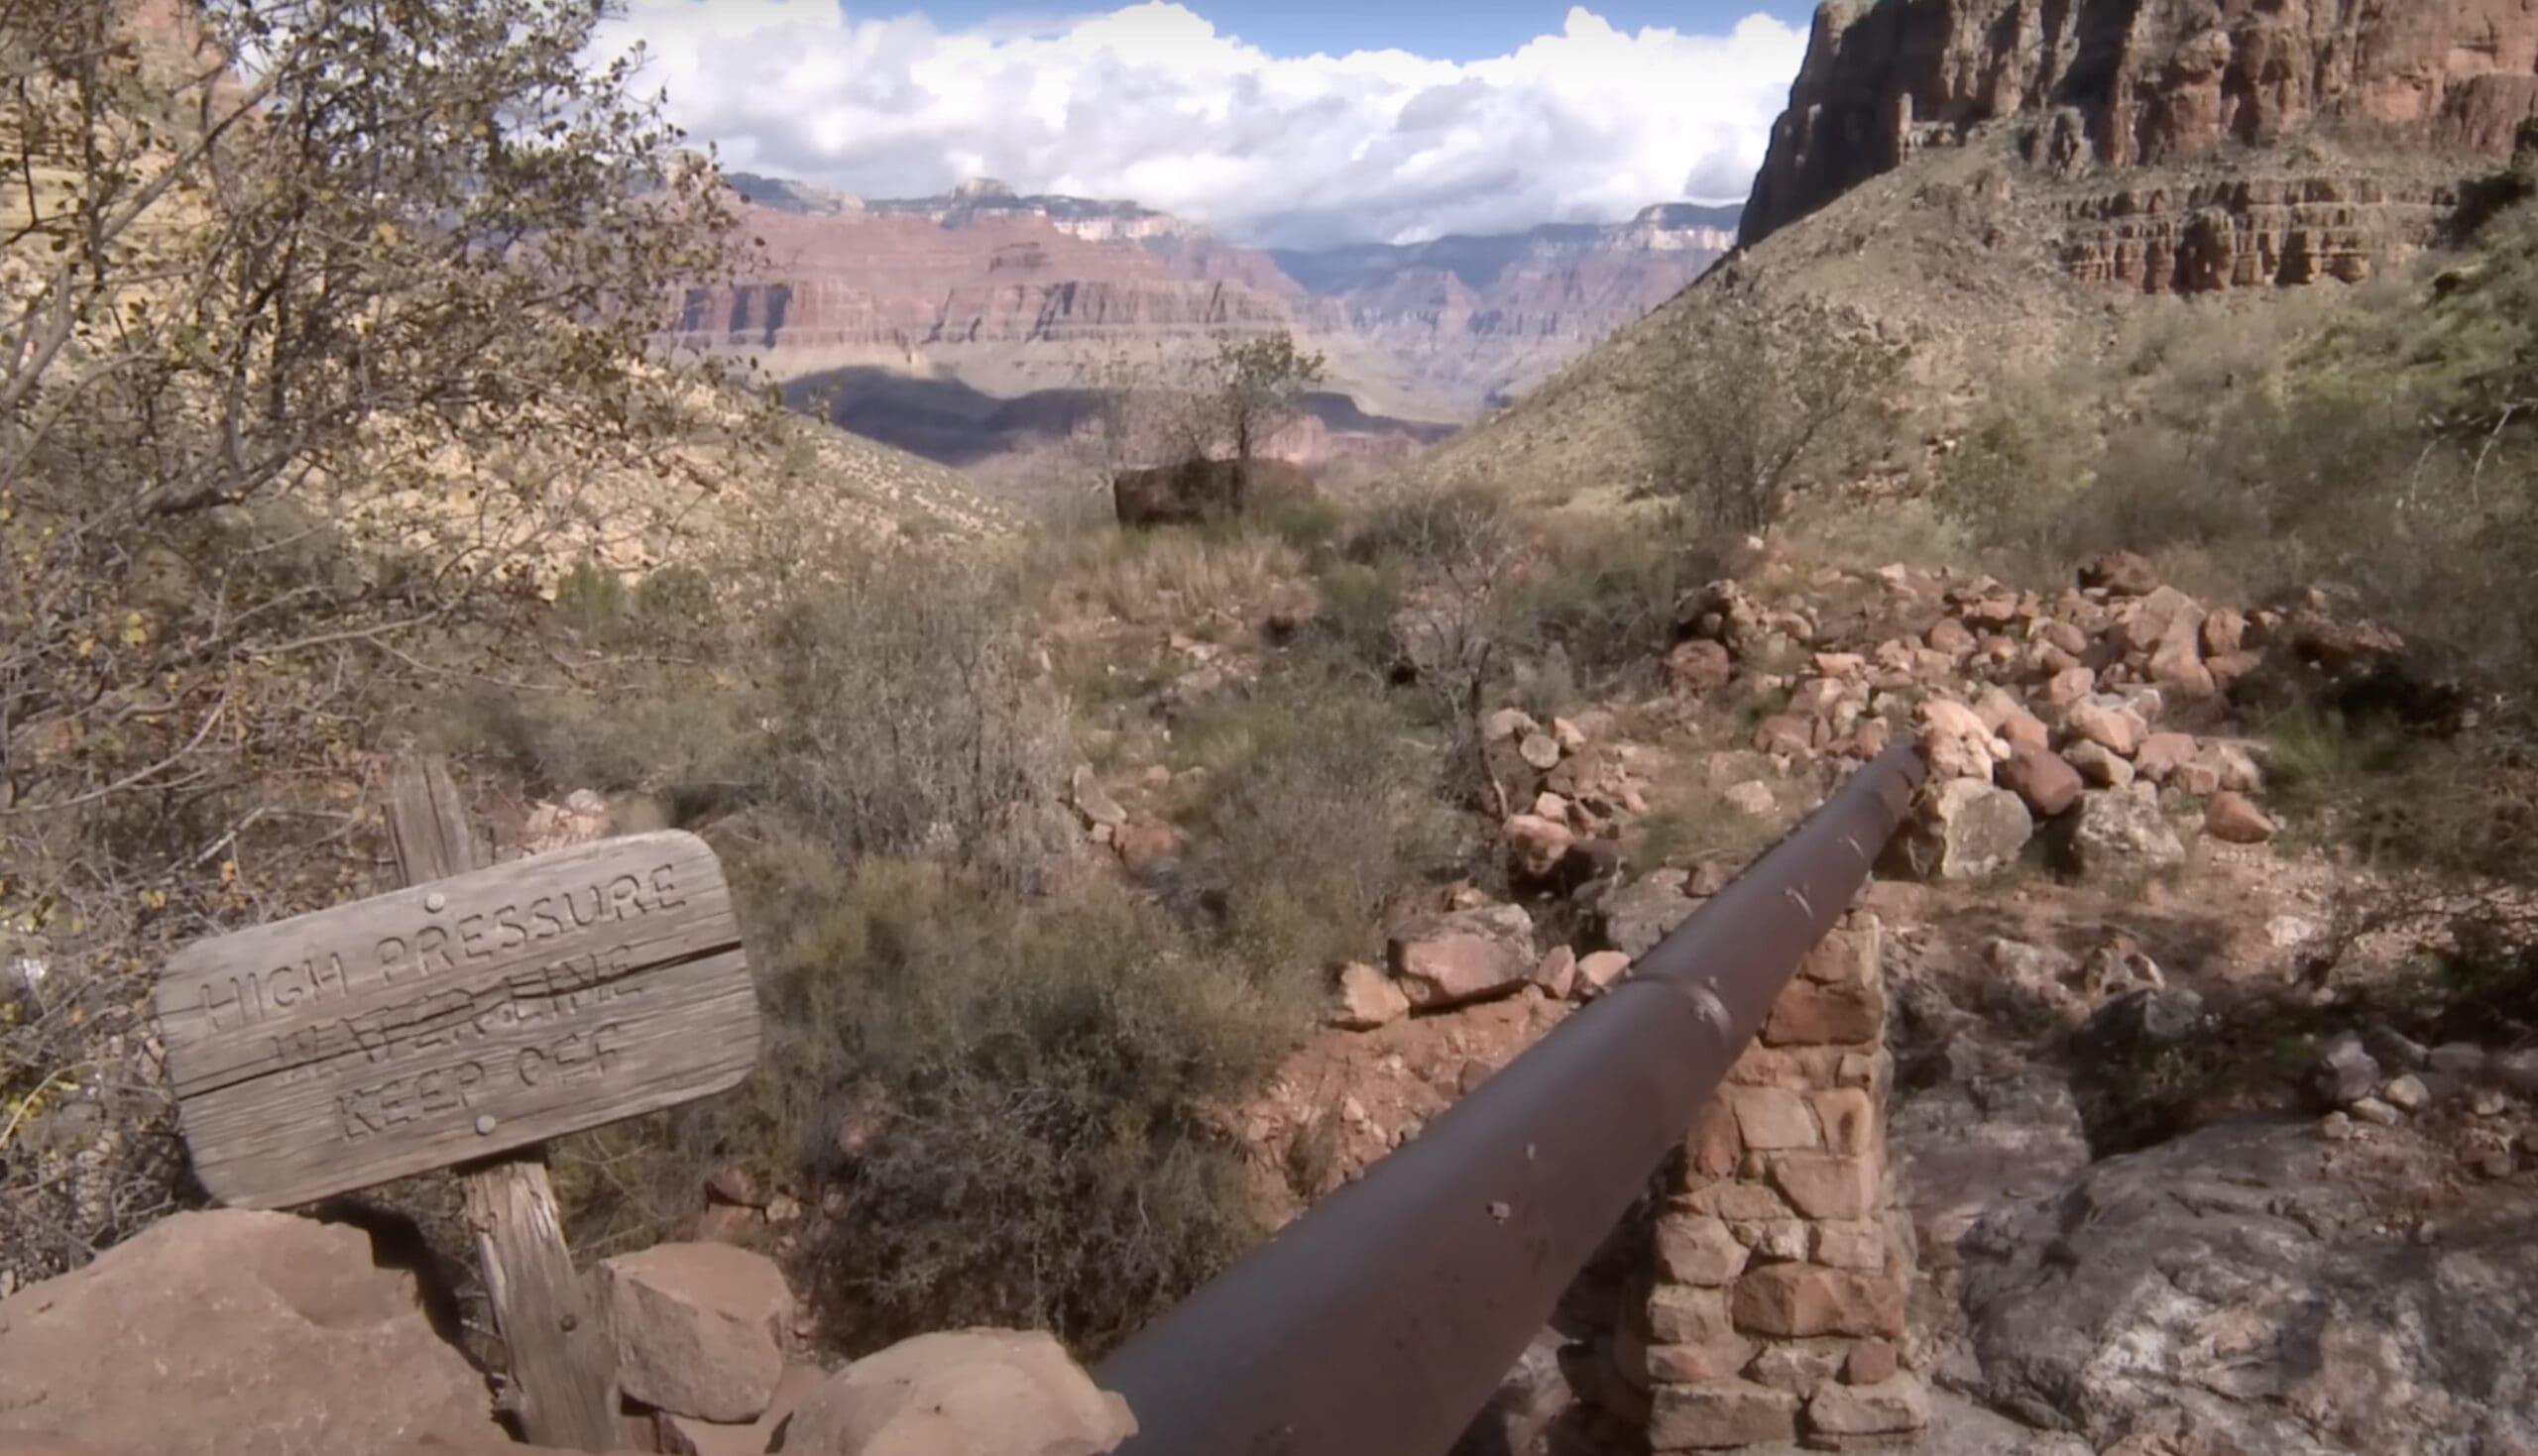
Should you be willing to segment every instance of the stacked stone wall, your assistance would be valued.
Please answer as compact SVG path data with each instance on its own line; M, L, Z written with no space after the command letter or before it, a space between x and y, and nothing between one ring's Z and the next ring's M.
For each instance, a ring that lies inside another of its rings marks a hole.
M1795 1442L1831 1450L1901 1443L1927 1422L1927 1395L1918 1377L1899 1364L1915 1254L1910 1225L1894 1198L1884 1138L1893 1064L1884 1045L1887 1004L1875 918L1855 913L1811 954L1665 1175L1642 1320L1626 1320L1622 1365L1645 1392L1649 1447L1658 1454Z

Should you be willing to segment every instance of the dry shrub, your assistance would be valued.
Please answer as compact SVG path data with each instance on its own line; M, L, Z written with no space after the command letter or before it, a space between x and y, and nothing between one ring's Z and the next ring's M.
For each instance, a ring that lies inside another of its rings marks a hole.
M763 660L770 664L769 724L755 760L753 793L848 856L934 853L1019 884L1056 843L1053 811L1064 752L1064 727L1054 703L1031 677L1017 595L1005 575L943 551L863 552L841 575L784 606L764 626Z
M1249 1091L1290 1044L1294 1020L1234 969L1194 950L1156 909L1102 884L1028 904L933 863L868 858L848 869L823 844L797 840L774 843L736 862L735 883L767 1005L768 1045L748 1086L679 1126L681 1171L737 1156L821 1209L799 1269L830 1339L855 1352L927 1330L978 1324L1051 1328L1086 1354L1103 1350L1204 1280L1258 1236L1246 1199L1240 1151L1210 1114Z
M1281 536L1237 521L1222 521L1196 528L1131 531L1099 526L1045 544L1025 574L1047 584L1047 599L1056 610L1094 611L1135 626L1187 626L1218 614L1238 621L1250 619L1302 580L1304 563L1297 549Z
M1619 516L1557 520L1544 525L1534 556L1534 567L1514 586L1507 609L1515 638L1527 656L1538 659L1556 655L1571 669L1581 691L1634 691L1651 686L1674 640L1677 601L1685 590L1723 576L1726 562L1719 554L1637 512ZM1529 705L1547 713L1558 705L1542 702Z
M461 0L384 7L237 0L174 7L33 0L0 7L0 106L14 145L0 165L0 1280L58 1273L190 1197L146 1014L150 978L172 948L195 937L315 908L373 887L378 826L363 780L409 704L502 638L540 548L571 525L542 462L568 456L578 472L644 463L682 426L693 381L641 362L644 309L717 261L724 215L653 110L629 96L626 72L581 61L599 6L567 0ZM259 60L243 77L216 64L223 48Z
M1649 341L1663 353L1656 386L1641 397L1637 422L1655 470L1654 494L1678 502L1697 526L1732 537L1764 531L1777 521L1792 487L1874 453L1882 441L1903 373L1904 353L1849 311L1811 300L1773 304L1753 295L1721 289L1710 294L1710 307L1685 314L1676 330Z
M1451 859L1451 826L1441 800L1436 744L1416 732L1399 698L1356 674L1328 671L1307 662L1271 679L1254 698L1215 709L1192 730L1211 756L1210 791L1198 814L1192 872L1211 904L1219 905L1228 951L1263 973L1318 990L1322 969L1379 952L1385 913Z
M1361 594L1338 623L1358 649L1358 667L1417 685L1427 723L1442 734L1448 796L1465 809L1504 818L1510 807L1489 760L1481 725L1493 691L1515 666L1507 604L1522 568L1527 537L1503 499L1484 488L1461 487L1392 495L1371 504L1344 544L1341 560L1373 573L1371 582L1394 600L1380 634L1359 614L1382 598Z

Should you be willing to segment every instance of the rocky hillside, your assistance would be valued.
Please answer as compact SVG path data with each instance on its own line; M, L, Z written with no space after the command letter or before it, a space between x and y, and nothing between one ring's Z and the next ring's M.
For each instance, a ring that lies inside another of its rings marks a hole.
M2061 6L2003 0L1966 4L1840 0L1824 6L1726 266L1419 464L1420 480L1465 480L1560 498L1646 482L1651 465L1629 417L1633 399L1664 383L1669 359L1722 297L1829 299L1907 345L1916 357L1925 433L1944 437L1980 379L2103 357L2153 299L2259 299L2284 285L2372 280L2426 254L2487 200L2485 181L2508 162L2516 129L2538 104L2538 20L2516 2L2408 5L2104 0Z
M1998 130L2038 178L2055 181L2060 262L2077 277L2156 292L2362 278L2432 239L2472 170L2509 153L2517 127L2538 110L2538 17L2516 0L2386 5L2335 0L2090 0L2062 7L2013 0L1950 6L1885 0L1825 5L1744 219L1743 243L1757 244L1860 182L1903 166L1916 154Z
M1031 415L1067 414L1066 401L1029 399L1079 383L1087 354L1219 335L1291 329L1330 358L1333 390L1382 432L1418 437L1415 421L1461 421L1488 402L1520 392L1683 287L1728 247L1734 215L1721 209L1654 206L1626 225L1544 227L1525 234L1271 254L1229 245L1195 224L1129 202L1019 194L985 179L934 198L865 200L799 182L738 174L745 231L764 243L764 264L735 285L692 292L666 344L754 357L781 380L822 376L851 393L889 392L902 408L905 379L944 383L938 415L969 416L953 386L999 400L1024 402Z

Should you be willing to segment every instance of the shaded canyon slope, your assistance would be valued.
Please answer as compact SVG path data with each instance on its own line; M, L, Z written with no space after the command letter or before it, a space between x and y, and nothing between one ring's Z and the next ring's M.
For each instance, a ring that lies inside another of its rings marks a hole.
M1669 352L1725 295L1819 296L1858 310L1909 344L1917 361L1913 402L1946 417L1998 371L2097 356L2123 319L2161 298L2221 297L2252 307L2284 286L2368 280L2444 244L2483 203L2538 102L2538 7L2521 0L1832 0L1818 11L1808 51L1744 213L1738 248L1702 280L1416 464L1418 475L1559 496L1630 488L1651 475L1632 402L1661 382Z
M1550 225L1524 234L1272 253L1231 246L1195 224L1130 202L1017 194L992 181L975 181L941 197L868 201L805 183L736 173L746 235L762 243L762 264L732 285L692 290L664 344L754 358L798 399L831 401L831 417L855 429L905 418L911 426L883 436L947 461L966 462L1044 437L1080 417L1086 366L1117 351L1287 329L1329 358L1329 397L1318 401L1316 448L1345 454L1361 437L1414 445L1529 387L1687 285L1733 242L1736 210L1660 204L1624 225Z

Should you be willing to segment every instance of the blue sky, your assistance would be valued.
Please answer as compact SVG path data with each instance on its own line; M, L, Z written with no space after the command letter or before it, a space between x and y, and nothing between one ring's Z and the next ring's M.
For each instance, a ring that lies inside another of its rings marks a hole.
M1557 31L1568 5L1563 0L1219 0L1190 6L1219 29L1283 58L1392 48L1443 59L1467 61L1506 54L1537 36ZM1591 7L1621 30L1662 27L1694 34L1722 34L1745 16L1761 12L1802 30L1811 18L1814 0L1628 0ZM843 8L859 17L892 17L915 11L948 28L997 23L1030 26L1064 18L1073 11L1013 4L1011 0L938 0L924 4L849 4Z
M737 168L820 182L865 196L929 195L981 175L1027 190L1134 199L1262 247L1419 241L1449 233L1516 231L1546 222L1622 221L1652 203L1742 201L1802 56L1809 10L1785 0L1574 0L1573 4L1426 0L1142 0L1020 11L1000 0L939 0L842 8L832 0L629 0L627 15L602 31L600 51L641 42L674 120Z

